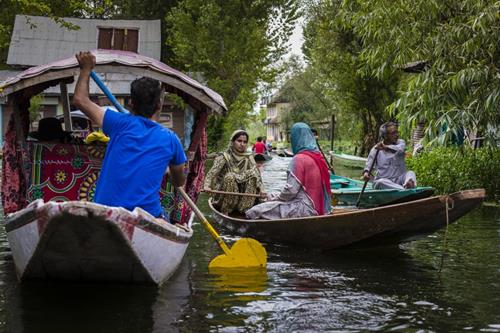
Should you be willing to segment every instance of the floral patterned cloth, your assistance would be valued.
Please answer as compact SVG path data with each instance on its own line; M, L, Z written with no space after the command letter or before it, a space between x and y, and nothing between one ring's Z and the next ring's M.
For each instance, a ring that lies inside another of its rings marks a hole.
M24 208L31 202L42 197L46 201L93 201L95 186L100 170L106 147L102 145L88 145L29 142L18 143L13 121L11 121L6 134L3 153L2 192L2 202L4 209L4 214L12 213ZM174 189L171 183L165 177L160 190L160 198L162 206L169 215L172 223L187 224L191 214L191 209ZM194 159L185 170L187 176L186 187L188 195L196 202L200 190L204 179L204 162L206 158L207 146L206 130L203 130L195 155Z
M13 119L12 117L8 125L3 148L2 171L2 203L5 215L23 209L27 204L26 195L27 174L26 176L27 165L29 158L29 154L25 145L16 145L17 141L17 137Z

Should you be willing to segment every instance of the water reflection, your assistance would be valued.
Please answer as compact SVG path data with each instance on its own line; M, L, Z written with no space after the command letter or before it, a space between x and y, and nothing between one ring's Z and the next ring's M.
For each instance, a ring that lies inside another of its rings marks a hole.
M421 240L395 247L336 251L325 253L308 249L288 247L270 243L264 244L269 254L267 272L251 271L235 275L208 270L208 262L223 252L198 222L194 226L195 232L185 257L176 273L166 285L160 288L124 285L36 284L17 284L9 248L2 229L0 233L0 331L17 332L242 332L390 331L403 332L428 331L444 332L471 331L500 332L500 209L496 207L483 207L443 230ZM264 168L264 181L271 190L280 190L286 179L285 169L291 159L274 157ZM223 236L230 245L237 238L220 229ZM206 198L203 194L200 200L201 211L208 213Z

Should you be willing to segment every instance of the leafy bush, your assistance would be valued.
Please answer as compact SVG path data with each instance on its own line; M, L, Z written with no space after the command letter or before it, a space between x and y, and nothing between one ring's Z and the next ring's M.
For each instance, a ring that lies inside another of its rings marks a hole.
M438 147L414 157L407 158L407 168L416 172L419 186L432 186L440 193L452 193L461 190L479 188L485 188L487 193L487 199L490 200L500 201L500 179L498 176L500 173L500 149L496 148L484 148L475 150L465 147Z

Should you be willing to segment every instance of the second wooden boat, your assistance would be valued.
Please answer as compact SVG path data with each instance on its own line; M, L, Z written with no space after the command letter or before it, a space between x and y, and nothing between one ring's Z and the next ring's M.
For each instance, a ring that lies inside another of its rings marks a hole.
M396 189L373 189L372 184L368 182L367 186L360 199L359 207L366 208L378 207L390 204L399 203L425 198L431 196L435 191L433 187L419 187L411 189L398 190ZM331 175L330 180L332 196L332 200L335 205L350 206L355 206L363 187L363 182L349 178L336 175Z
M334 165L341 165L345 167L350 168L360 169L364 168L366 164L367 158L347 154L330 152L331 155L333 155L334 163Z
M404 203L369 209L335 209L333 214L323 216L270 220L249 220L239 217L225 215L220 212L209 201L209 205L213 212L214 220L234 234L251 237L263 241L327 250L356 245L359 246L387 244L395 244L416 239L434 232L456 221L479 205L485 199L485 189L476 189L458 192L448 195L435 196Z

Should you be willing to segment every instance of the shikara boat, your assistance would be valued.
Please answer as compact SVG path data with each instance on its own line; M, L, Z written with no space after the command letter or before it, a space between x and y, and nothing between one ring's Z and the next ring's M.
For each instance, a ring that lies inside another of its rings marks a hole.
M67 132L71 130L71 122L67 84L74 82L79 70L76 59L71 57L56 62L31 68L0 84L0 96L8 101L3 110L10 118L3 147L2 200L5 217L5 225L18 277L22 281L36 279L121 282L162 284L173 274L183 258L193 233L190 225L194 214L165 177L160 192L161 204L170 215L171 224L155 218L138 207L133 211L91 203L106 147L101 143L84 144L80 143L68 144L28 140L30 98L50 87L60 85ZM93 51L97 60L95 72L106 77L111 88L115 85L129 85L134 78L145 76L159 80L167 92L181 97L188 106L187 110L174 109L167 102L162 111L168 114L166 123L181 139L190 162L187 172L186 191L193 200L197 199L201 187L206 151L206 122L209 114L223 112L226 108L222 99L218 94L182 73L154 59L129 52L104 50ZM91 95L101 93L92 84Z
M367 160L367 158L347 154L330 152L331 155L333 155L334 163L334 165L341 165L345 167L350 168L360 169L364 168Z
M371 183L369 182L360 199L359 207L366 208L378 207L390 204L406 202L409 201L429 197L434 193L434 188L430 187L419 187L412 189L397 190L395 189L373 189ZM357 205L356 204L363 187L363 183L364 182L336 175L331 175L330 180L332 196L332 199L336 205L351 206Z
M247 220L242 217L230 216L225 215L215 209L210 201L209 205L212 211L214 220L234 234L251 237L264 242L278 243L324 250L328 250L351 246L367 246L396 244L416 239L434 232L456 221L461 217L479 205L485 199L485 189L475 189L458 192L448 195L435 196L403 203L368 209L335 209L333 214L321 216L272 220Z

